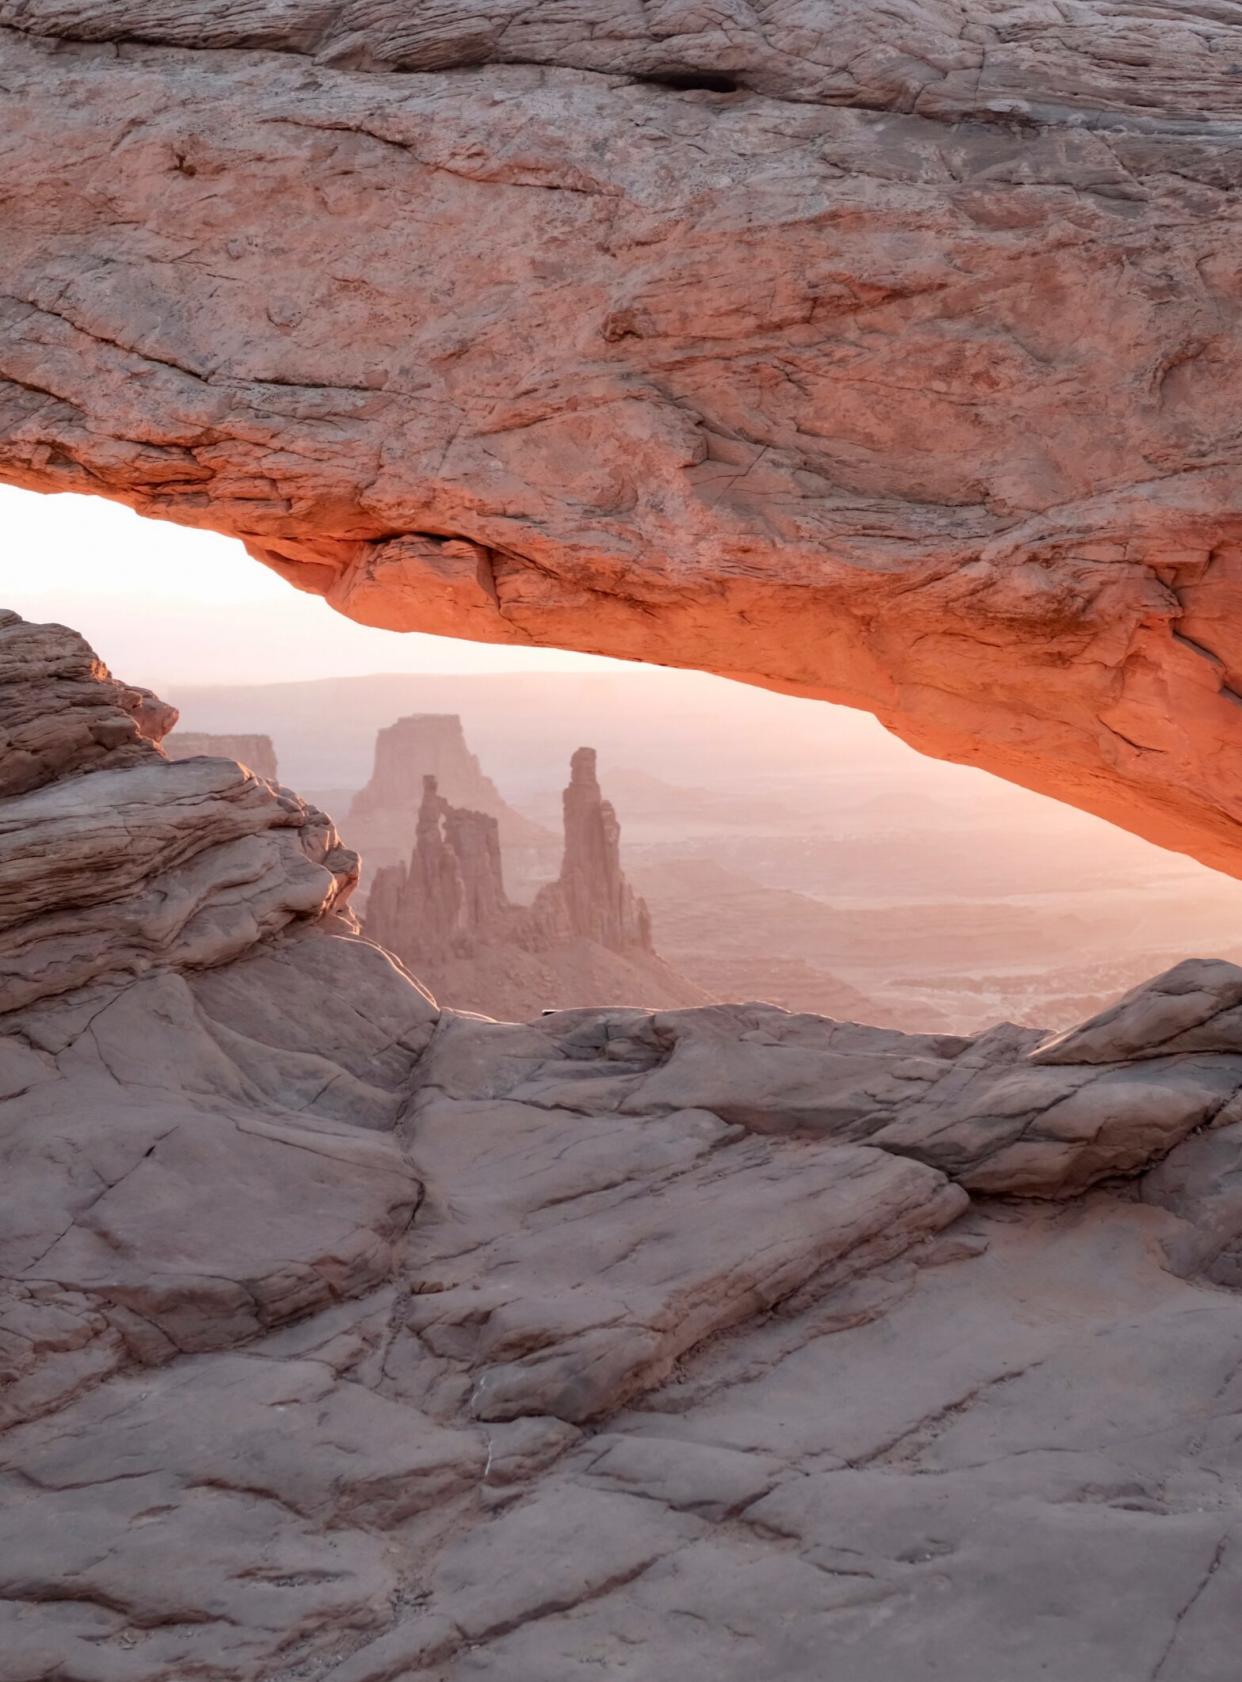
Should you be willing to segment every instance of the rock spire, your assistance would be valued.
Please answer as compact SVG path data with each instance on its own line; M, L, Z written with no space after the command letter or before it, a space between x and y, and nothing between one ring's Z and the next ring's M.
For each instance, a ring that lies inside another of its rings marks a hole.
M583 747L573 753L570 780L563 794L564 848L559 878L541 888L529 908L510 903L504 884L499 819L487 812L456 806L441 793L437 776L424 775L413 850L408 862L384 866L377 872L367 909L367 935L416 966L474 954L484 947L505 944L531 951L582 938L614 953L653 952L650 915L624 876L620 860L620 825L613 806L603 798L597 777L595 749Z
M541 890L534 904L535 919L546 918L548 927L559 934L586 937L613 951L652 950L651 919L644 901L638 898L623 873L620 860L620 825L613 805L603 798L598 780L595 748L581 747L572 756L569 783L563 793L564 851L559 879Z

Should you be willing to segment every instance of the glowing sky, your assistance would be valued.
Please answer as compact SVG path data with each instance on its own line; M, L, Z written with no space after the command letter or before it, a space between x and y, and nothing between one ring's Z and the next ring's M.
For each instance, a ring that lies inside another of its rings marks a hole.
M411 634L401 635L359 626L332 611L323 601L295 590L253 560L233 540L135 516L130 510L97 497L47 496L0 486L0 604L33 621L61 621L79 630L120 677L157 689L173 684L253 682L405 671L458 672L608 668L616 663L558 651L500 647Z

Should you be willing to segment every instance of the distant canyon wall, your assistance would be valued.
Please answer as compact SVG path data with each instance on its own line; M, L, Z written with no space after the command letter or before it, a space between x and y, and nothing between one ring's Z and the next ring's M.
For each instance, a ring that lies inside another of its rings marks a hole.
M265 734L249 734L235 735L176 730L164 739L163 748L170 759L179 760L201 756L234 759L267 781L278 781L277 757L271 738Z
M231 534L292 582L364 623L689 665L866 709L923 751L983 767L1242 875L1242 476L1238 435L1242 25L1231 8L1018 6L1001 0L733 4L549 8L470 0L429 8L265 0L244 7L158 0L0 0L5 238L0 264L0 476L19 486L104 493L147 513Z

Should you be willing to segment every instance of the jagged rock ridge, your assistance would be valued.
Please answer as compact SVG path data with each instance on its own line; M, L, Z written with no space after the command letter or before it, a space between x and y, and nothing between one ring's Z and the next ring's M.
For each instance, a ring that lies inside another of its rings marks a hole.
M157 1682L208 1671L223 1682L295 1676L344 1682L582 1682L609 1666L706 1682L821 1682L828 1650L835 1682L1222 1679L1232 1673L1242 1538L1235 1446L1241 1364L1242 972L1227 963L1187 962L1068 1036L1004 1028L974 1039L899 1034L756 1006L563 1011L520 1026L439 1011L396 962L351 931L352 860L315 812L228 761L169 762L136 725L168 716L112 680L69 632L0 622L0 720L45 726L3 756L43 781L0 800L1 981L26 1000L0 1015L0 1663L6 1677ZM185 908L191 890L201 916L157 940L150 903ZM240 868L236 829L263 855ZM61 958L91 948L86 979Z
M542 1008L559 1008L591 998L625 998L668 1007L709 1002L710 996L657 958L647 908L628 883L620 862L620 828L614 808L601 795L593 749L581 748L572 755L570 780L563 794L564 838L559 877L540 886L529 907L511 902L506 891L498 820L488 813L457 807L441 795L437 777L427 775L410 860L378 870L367 902L365 931L370 939L401 956L446 1003L490 1015L523 1018Z
M256 775L272 782L278 781L277 757L271 738L263 734L227 735L177 730L164 738L162 746L169 758L177 760L196 757L232 758L252 770Z
M419 6L256 0L244 7L173 0L10 0L0 5L6 218L0 327L0 474L17 485L110 494L141 510L234 534L290 580L366 623L690 665L867 708L924 751L979 765L1238 873L1242 737L1237 627L1242 508L1234 398L1242 368L1236 283L1242 126L1236 7L934 0L628 5L521 6L502 0Z

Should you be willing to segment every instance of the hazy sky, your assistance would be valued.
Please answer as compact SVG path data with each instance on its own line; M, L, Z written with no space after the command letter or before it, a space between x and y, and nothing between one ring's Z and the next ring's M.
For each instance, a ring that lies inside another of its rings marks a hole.
M610 668L617 663L553 650L530 650L379 630L357 625L331 610L321 599L297 591L249 557L237 541L143 518L103 498L66 495L47 496L0 486L0 604L34 621L61 621L82 632L112 669L124 679L158 689L173 684L249 682L406 671L457 672Z

